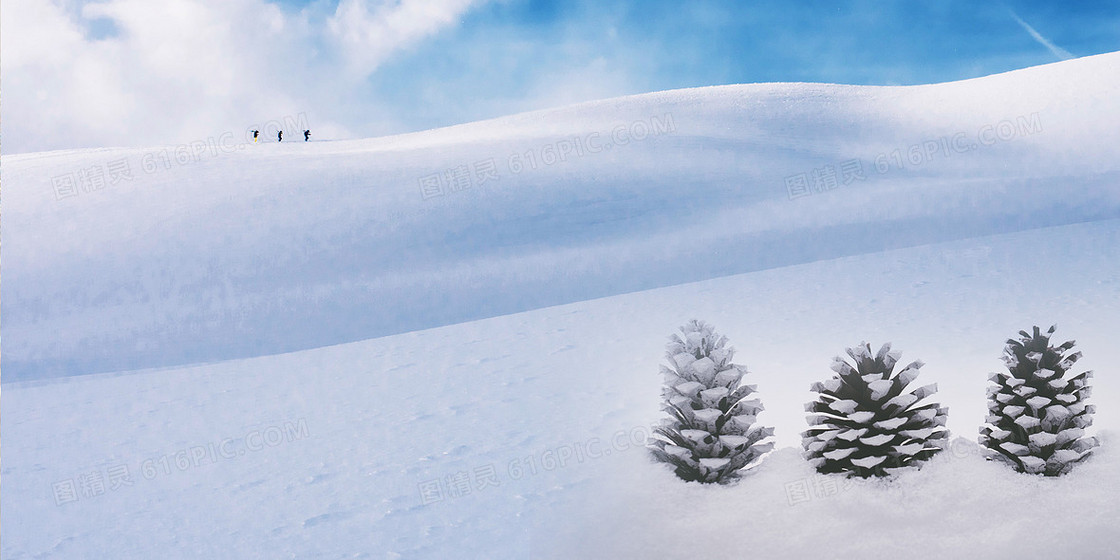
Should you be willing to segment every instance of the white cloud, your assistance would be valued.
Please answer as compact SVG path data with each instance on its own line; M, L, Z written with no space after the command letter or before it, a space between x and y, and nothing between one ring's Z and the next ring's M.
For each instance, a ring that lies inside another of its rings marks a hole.
M48 0L3 0L0 17L3 65L3 145L5 153L76 147L190 142L229 131L239 133L251 124L306 112L319 138L342 137L350 134L333 108L345 105L352 109L373 101L351 98L369 74L396 52L457 23L474 0L388 0L381 2L342 0L334 13L319 17L320 3L293 15L264 0L113 0L77 5ZM111 20L116 32L99 39L88 33L94 20Z
M341 0L334 14L327 23L335 41L347 55L349 72L358 75L367 75L395 51L411 44L455 23L477 1L473 0L405 0L374 2L366 0Z

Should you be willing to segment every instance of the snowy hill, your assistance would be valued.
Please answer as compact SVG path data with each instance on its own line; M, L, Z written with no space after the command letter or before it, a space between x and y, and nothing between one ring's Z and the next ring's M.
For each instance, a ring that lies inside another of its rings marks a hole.
M983 415L987 372L998 370L1003 340L1033 322L1052 321L1086 353L1081 365L1095 370L1096 427L1114 437L1120 427L1120 350L1114 342L1120 314L1120 220L1107 220L836 259L618 296L320 349L186 368L85 376L44 383L5 385L3 392L4 490L0 552L6 558L160 557L165 558L740 558L725 542L728 534L750 534L750 547L760 558L815 558L824 542L834 558L929 558L1116 557L1120 464L1112 436L1090 461L1058 480L1017 474L979 457L974 442ZM862 339L893 342L906 360L923 359L922 382L939 383L938 401L949 407L949 427L960 440L927 468L889 481L865 482L815 475L797 453L810 383L828 376L831 357ZM767 406L759 420L776 428L779 449L751 476L730 488L685 484L638 447L657 418L665 338L692 315L707 318L731 338ZM110 489L112 474L129 474L133 484ZM1046 518L1047 533L1036 528L1044 512L1061 512ZM80 488L100 476L105 489Z
M772 84L667 92L593 103L398 137L344 142L266 143L177 163L158 149L113 149L4 156L3 494L0 554L5 558L649 558L960 557L1116 557L1118 480L1120 283L1120 54L1113 53L964 82L905 88ZM893 343L906 360L923 359L922 381L940 385L935 399L948 406L953 445L924 469L877 482L817 476L797 454L810 383L828 376L831 357L862 340ZM677 326L698 316L728 335L767 405L759 420L775 428L779 449L733 488L682 483L639 448L657 418L664 342ZM979 458L974 441L984 415L986 375L998 369L1003 342L1021 328L1052 323L1086 355L1078 365L1094 371L1095 432L1106 442L1090 460L1059 480L1020 475ZM471 188L436 195L430 177L463 164L471 174ZM479 184L476 173L492 157L499 177ZM106 187L83 191L99 166ZM743 535L747 549L728 547L727 535Z
M310 348L744 272L899 247L1120 216L1117 110L1120 56L1113 53L968 81L917 87L862 87L801 84L767 84L674 91L609 100L397 137L357 141L239 145L242 133L217 134L185 148L104 149L4 156L4 381L201 362Z

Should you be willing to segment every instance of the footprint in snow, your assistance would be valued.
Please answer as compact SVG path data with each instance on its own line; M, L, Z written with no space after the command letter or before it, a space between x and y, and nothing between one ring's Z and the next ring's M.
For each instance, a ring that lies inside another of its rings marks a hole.
M306 520L302 524L304 528L309 528L324 523L331 523L344 520L352 516L352 514L343 512L337 512L335 513L328 513L312 517Z

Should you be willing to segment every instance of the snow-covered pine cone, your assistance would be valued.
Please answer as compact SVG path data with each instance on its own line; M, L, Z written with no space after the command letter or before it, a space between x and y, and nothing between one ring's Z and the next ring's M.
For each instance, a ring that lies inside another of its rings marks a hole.
M1078 462L1086 458L1099 441L1092 437L1084 437L1084 429L1091 425L1094 407L1083 402L1090 396L1092 371L1088 371L1066 378L1067 374L1081 356L1080 352L1070 352L1076 342L1068 341L1056 347L1050 345L1050 338L1056 329L1053 325L1044 335L1036 325L1032 334L1020 330L1020 339L1008 339L1003 358L1010 373L992 373L988 379L993 383L988 389L988 416L980 431L979 441L990 458L1005 461L1021 472L1058 476L1067 472Z
M668 366L660 367L665 379L662 408L669 416L654 431L650 450L657 459L674 466L676 474L684 480L708 483L730 481L745 467L751 466L773 447L773 443L765 440L773 435L773 429L756 425L756 416L764 408L757 398L747 399L757 388L753 385L739 385L747 371L746 367L730 363L735 352L727 343L726 337L717 335L711 325L695 319L681 328L681 334L672 336L667 347Z
M945 426L948 411L937 403L920 403L923 399L937 392L935 383L906 392L907 387L918 375L922 362L917 360L895 374L893 370L901 354L890 350L890 344L884 344L877 354L872 355L870 345L865 342L846 351L854 361L854 366L837 356L831 368L838 374L827 381L812 384L811 390L819 394L817 400L806 405L810 427L803 435L804 456L820 473L848 473L863 477L887 475L895 469L919 464L944 448L948 433Z

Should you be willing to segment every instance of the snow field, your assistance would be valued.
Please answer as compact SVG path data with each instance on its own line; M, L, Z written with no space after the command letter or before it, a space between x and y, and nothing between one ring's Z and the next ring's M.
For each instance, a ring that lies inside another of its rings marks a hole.
M916 558L972 553L1003 559L1030 548L1108 558L1117 520L1115 456L1108 440L1095 457L1061 480L1030 478L976 457L972 442L983 416L987 372L998 369L1003 340L1042 316L1059 324L1058 335L1078 338L1085 368L1095 369L1096 427L1116 430L1118 385L1106 366L1119 358L1110 341L1120 289L1120 261L1101 247L1116 247L1120 221L1112 220L960 241L824 261L601 299L308 351L206 365L5 386L5 557L119 555L250 557L651 557L681 558L698 551L713 557L801 557L825 544L838 557L890 557L913 541ZM904 357L927 362L918 381L940 384L936 399L950 407L948 427L962 439L925 469L883 482L856 481L834 493L796 454L811 382L830 375L829 362L854 337L893 341ZM731 488L685 484L632 443L659 418L660 364L667 335L692 316L704 317L729 337L767 407L759 421L775 427L779 448L752 474ZM176 453L303 422L308 436L180 469L174 463ZM135 485L56 506L51 484L121 464L129 465ZM1062 512L1086 512L1087 523L1075 526L1069 513L1046 520L1060 540L1038 532L1038 511L1029 504ZM1037 274L1037 259L1080 274ZM752 535L743 545L728 544L725 530ZM158 475L146 480L141 465L154 458ZM599 453L574 460L576 446ZM168 475L158 461L167 455L172 460ZM469 494L451 490L466 478Z
M1117 460L1120 273L1119 53L1113 53L963 82L904 88L766 84L684 90L602 101L402 136L355 141L267 144L149 171L142 161L157 148L113 148L4 156L3 503L3 558L630 558L743 557L930 558L1115 557L1120 516ZM919 383L937 383L954 445L923 469L881 481L821 478L797 455L811 383L830 377L832 357L861 341L892 343L904 362L923 360ZM637 445L657 419L665 338L691 318L704 319L729 338L766 408L758 421L776 429L777 450L746 478L730 488L684 484ZM1078 370L1094 369L1095 428L1105 441L1094 457L1059 480L1025 476L978 458L973 442L985 414L985 388L1006 340L1022 329L1053 324L1085 354ZM58 187L123 161L134 177L61 198ZM499 178L458 190L462 167L475 174L492 159Z
M607 100L390 138L263 144L178 165L145 167L145 157L161 148L113 148L4 156L5 381L182 365L308 349L734 274L936 242L1120 217L1120 168L1112 148L1119 142L1116 52L967 81L914 87L865 87L811 84L762 84L681 90ZM131 177L87 193L77 186L89 169L109 170L124 165ZM58 181L73 183L76 195L59 198ZM579 143L585 154L559 157Z

